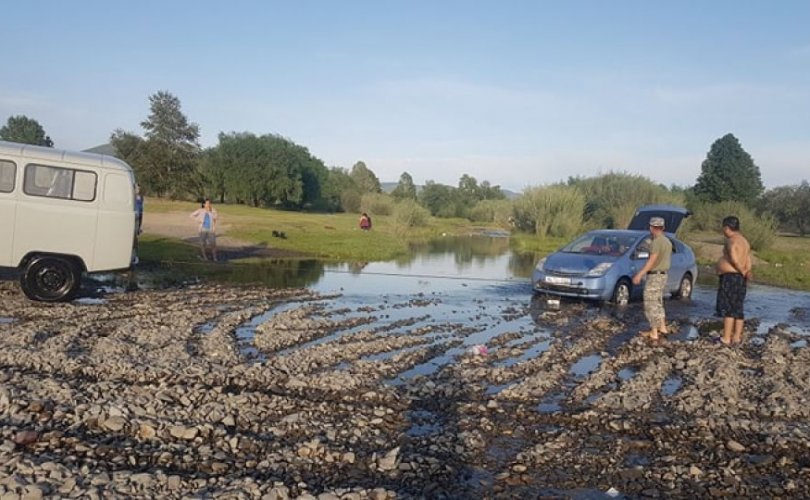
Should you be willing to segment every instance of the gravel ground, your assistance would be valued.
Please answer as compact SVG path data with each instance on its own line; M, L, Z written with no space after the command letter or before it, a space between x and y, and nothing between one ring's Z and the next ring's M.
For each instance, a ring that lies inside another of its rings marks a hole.
M196 285L178 289L112 293L98 299L49 306L26 301L13 283L0 283L0 498L79 497L373 498L596 497L608 492L629 497L810 497L810 354L800 332L781 323L732 350L717 344L714 320L673 319L677 333L662 345L652 347L634 335L641 321L639 307L619 315L577 303L555 312L521 303L486 310L486 304L472 304L466 321L431 320L431 311L442 299L420 296L383 306L346 306L339 297L303 290ZM470 353L466 345L488 331L486 356ZM437 367L429 362L439 358L452 360Z

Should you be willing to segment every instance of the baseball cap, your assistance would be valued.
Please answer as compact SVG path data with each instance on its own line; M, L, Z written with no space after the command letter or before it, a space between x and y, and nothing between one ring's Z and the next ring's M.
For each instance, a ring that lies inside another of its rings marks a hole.
M657 227L663 227L665 226L665 222L663 218L661 217L651 217L649 223L650 226Z

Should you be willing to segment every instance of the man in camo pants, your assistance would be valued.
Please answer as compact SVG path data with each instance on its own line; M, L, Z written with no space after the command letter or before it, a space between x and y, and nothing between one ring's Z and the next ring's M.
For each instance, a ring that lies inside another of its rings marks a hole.
M668 334L663 303L663 295L667 280L667 274L671 265L672 243L664 234L664 219L660 217L651 217L649 225L652 241L650 248L650 255L646 263L634 276L632 280L635 285L640 285L642 279L646 276L644 292L644 312L650 326L650 330L639 332L643 336L649 337L653 341L657 341L660 335Z

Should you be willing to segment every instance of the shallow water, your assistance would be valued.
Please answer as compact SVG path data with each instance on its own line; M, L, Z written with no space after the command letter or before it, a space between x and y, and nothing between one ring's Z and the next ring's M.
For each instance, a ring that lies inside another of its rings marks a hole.
M436 355L398 374L390 383L399 384L416 375L430 376L469 352L470 346L485 345L503 333L516 332L521 336L501 346L488 346L491 354L502 348L518 348L517 355L500 358L495 364L507 368L540 356L550 348L552 332L538 324L537 319L544 315L564 315L579 303L565 300L550 309L540 297L533 297L530 279L536 260L534 255L512 253L507 238L477 235L466 237L447 237L413 247L411 256L396 261L364 263L327 263L315 260L291 261L265 261L258 264L216 266L213 273L207 268L206 279L260 283L270 287L305 286L323 294L340 296L328 302L329 308L346 309L345 317L375 316L374 328L391 327L390 334L397 334L396 322L417 317L418 321L408 324L407 329L452 324L475 329L458 335L443 330L425 335L426 344L363 357L366 361L386 360L397 354L426 347L436 347ZM749 289L746 305L747 317L758 321L756 334L764 335L777 325L798 336L810 336L810 294L754 284ZM665 301L666 315L682 324L672 340L695 340L699 335L696 323L714 319L715 290L710 279L697 284L691 301ZM200 280L195 273L200 267L178 267L170 273L159 271L139 273L138 284L145 288L170 286L183 280L194 283ZM273 309L244 323L236 331L242 353L250 359L263 360L263 355L255 349L252 342L256 327L278 313L296 304ZM591 353L574 362L570 368L570 376L581 378L598 369L603 357ZM371 326L363 324L284 350L280 354L317 345ZM621 316L640 313L641 303L633 303L623 310L594 306L589 312ZM606 350L611 355L634 335L635 330L614 336ZM99 287L106 291L111 290L111 282L102 278ZM509 384L487 388L490 394L497 393ZM79 303L91 305L102 299L84 298ZM557 402L549 401L547 410L556 411ZM666 394L674 384L674 380L661 389ZM210 330L213 326L204 325L200 331ZM622 371L621 379L631 374Z

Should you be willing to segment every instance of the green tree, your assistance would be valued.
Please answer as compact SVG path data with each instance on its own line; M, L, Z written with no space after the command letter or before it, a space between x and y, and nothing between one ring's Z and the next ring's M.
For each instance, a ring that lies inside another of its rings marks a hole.
M399 200L407 199L416 200L417 196L416 186L414 184L412 176L407 172L403 172L395 189L391 192L391 196Z
M311 155L308 149L274 133L258 136L248 132L233 133L220 133L218 137L219 143L201 163L201 168L209 185L225 193L237 203L243 203L255 206L270 205L301 209L306 207L322 209L330 209L329 203L322 198L329 181L330 172L319 159Z
M429 210L432 215L442 217L455 217L460 216L463 211L463 207L458 198L457 189L453 187L437 183L429 179L419 194L419 200L420 204Z
M327 181L322 192L322 197L328 210L350 212L356 212L359 210L361 197L360 193L349 174L348 170L340 167L333 167L329 169Z
M160 91L149 97L150 105L150 114L141 124L145 132L145 138L140 140L134 134L117 129L111 136L111 142L121 158L128 162L135 170L137 176L145 191L158 196L182 197L192 194L199 196L204 189L204 182L198 171L198 161L201 149L198 142L199 136L199 128L197 124L189 122L181 110L180 99L166 91Z
M378 193L382 192L380 181L374 173L374 172L369 169L364 162L359 161L352 167L350 175L358 188L363 193Z
M737 138L732 134L727 134L713 143L701 167L701 173L694 187L694 192L698 199L707 202L738 201L752 207L764 190L760 170L751 157L742 147Z
M492 186L489 181L485 180L479 185L479 190L480 200L504 200L506 196L501 189L499 185Z
M13 142L50 147L54 145L50 137L46 135L43 127L35 120L23 115L9 117L6 125L0 128L0 139Z
M810 184L805 180L800 185L792 186L781 186L766 191L760 199L761 210L771 214L777 221L783 230L798 233L802 236L810 232Z

